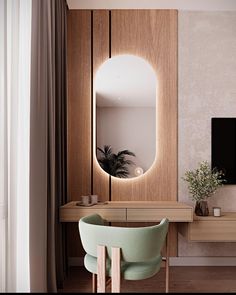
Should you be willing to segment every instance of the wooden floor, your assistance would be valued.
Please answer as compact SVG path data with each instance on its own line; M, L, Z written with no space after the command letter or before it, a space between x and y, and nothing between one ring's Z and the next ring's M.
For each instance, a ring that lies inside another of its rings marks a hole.
M236 267L170 267L170 292L183 293L236 293ZM122 293L164 293L165 287L165 278L164 267L158 274L152 278L140 281L122 281L121 288ZM72 267L69 269L69 273L64 283L64 288L57 292L63 293L67 292L68 293L91 293L91 274L82 267ZM108 288L106 293L110 293L110 289Z

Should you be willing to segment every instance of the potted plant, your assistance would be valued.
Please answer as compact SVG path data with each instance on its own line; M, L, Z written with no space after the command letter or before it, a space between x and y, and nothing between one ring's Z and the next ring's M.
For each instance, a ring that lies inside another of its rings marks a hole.
M191 198L195 203L195 214L201 216L205 216L209 215L209 211L208 206L207 199L214 194L219 187L222 186L226 179L223 179L224 173L216 168L211 169L210 164L206 161L199 163L198 169L186 171L184 177L181 178L188 183L188 187Z
M128 165L134 165L134 162L131 160L126 158L126 156L134 156L136 155L132 152L128 150L123 150L118 152L117 154L113 153L111 146L107 145L105 145L103 149L97 147L97 149L100 153L100 156L98 156L98 161L102 169L112 176L122 178L127 178L129 175Z

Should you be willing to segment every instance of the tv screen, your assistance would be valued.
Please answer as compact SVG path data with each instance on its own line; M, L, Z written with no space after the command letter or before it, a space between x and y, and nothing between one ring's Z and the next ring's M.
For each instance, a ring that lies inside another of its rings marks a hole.
M220 170L222 170L225 174L224 178L228 181L224 184L236 184L236 118L212 118L212 159L211 164L212 162L212 168L216 167Z

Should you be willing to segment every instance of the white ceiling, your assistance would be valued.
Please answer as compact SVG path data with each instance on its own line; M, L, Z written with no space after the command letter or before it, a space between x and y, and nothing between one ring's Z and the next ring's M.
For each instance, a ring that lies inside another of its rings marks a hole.
M153 69L147 61L139 57L132 55L119 55L109 59L101 65L96 74L95 79L94 90L96 94L96 105L100 107L155 107L156 103L156 96L157 78Z
M167 9L190 10L205 10L209 11L236 10L236 0L67 0L68 5L69 9L143 9Z

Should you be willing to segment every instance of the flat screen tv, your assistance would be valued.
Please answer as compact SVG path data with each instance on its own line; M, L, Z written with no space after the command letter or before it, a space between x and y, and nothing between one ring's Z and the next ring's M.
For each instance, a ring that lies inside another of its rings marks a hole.
M222 170L225 174L224 178L228 181L224 184L236 184L236 118L212 118L211 126L212 128L211 152L212 159L211 160L212 168L216 167L220 170Z

